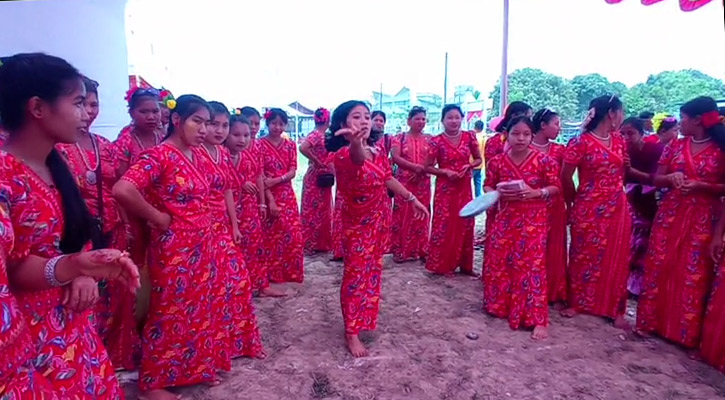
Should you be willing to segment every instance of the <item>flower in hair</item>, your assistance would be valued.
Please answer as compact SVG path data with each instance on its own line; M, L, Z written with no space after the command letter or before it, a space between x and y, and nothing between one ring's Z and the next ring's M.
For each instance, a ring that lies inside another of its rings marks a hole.
M675 118L670 115L666 113L658 113L652 117L652 127L654 132L658 131L662 123L670 118Z
M236 108L235 108L233 112L234 112L235 115L240 115L242 114L241 110L242 109L238 107Z
M326 123L330 121L330 111L324 108L319 108L319 109L315 111L313 118L315 122L315 123L322 124Z
M170 110L175 108L176 107L176 103L175 98L169 90L161 88L163 89L160 92L159 97L163 105L170 109Z
M268 120L272 118L273 114L272 109L268 108L267 108L263 116L265 120Z
M133 96L140 88L141 87L136 86L131 88L126 92L125 98L124 98L126 102L129 102L130 100Z

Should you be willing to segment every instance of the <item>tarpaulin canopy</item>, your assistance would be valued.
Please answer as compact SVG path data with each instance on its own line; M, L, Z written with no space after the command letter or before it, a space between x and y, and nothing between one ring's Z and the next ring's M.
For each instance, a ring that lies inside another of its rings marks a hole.
M711 2L713 0L679 0L681 10L686 12L693 11ZM660 2L664 0L641 0L641 3L646 6L652 5ZM604 0L610 4L615 4L620 3L625 0ZM675 0L670 0L673 2Z

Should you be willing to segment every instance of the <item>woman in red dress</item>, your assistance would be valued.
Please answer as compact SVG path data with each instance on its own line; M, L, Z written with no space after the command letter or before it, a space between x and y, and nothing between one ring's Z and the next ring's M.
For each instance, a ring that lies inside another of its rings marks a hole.
M720 126L716 103L712 98L700 97L685 103L681 108L681 128L682 138L676 139L667 146L659 161L659 166L653 180L656 186L670 189L661 199L654 221L645 263L643 283L637 310L637 332L644 334L655 334L690 349L699 346L707 299L714 276L714 262L708 251L721 204L720 198L725 194L725 137Z
M229 135L230 125L230 115L224 103L209 101L212 114L204 145L194 148L195 154L202 163L201 168L205 174L210 186L208 201L212 215L213 252L216 282L212 284L212 290L216 295L212 305L214 315L220 319L219 324L224 327L231 347L220 368L230 370L230 359L243 356L254 357L263 357L264 353L252 302L252 290L249 272L242 253L236 244L241 242L243 236L239 228L235 202L232 189L238 184L229 153L222 145Z
M560 190L555 194L551 194L546 198L549 208L549 218L546 253L546 260L548 295L548 302L556 304L558 309L567 299L567 212L563 196ZM561 131L559 114L547 108L538 111L534 116L532 121L534 126L533 133L532 147L552 159L557 169L556 174L559 174L563 161L565 146L554 142Z
M57 394L49 381L35 370L32 361L37 355L27 323L21 311L20 305L15 297L11 292L8 279L6 261L6 251L12 251L14 239L12 223L4 203L6 199L0 199L0 222L2 226L0 240L0 307L3 311L4 318L0 326L0 353L3 357L3 361L0 365L0 398L10 400L31 398L41 400L47 399L58 400ZM0 187L3 193L7 192L5 187Z
M296 282L302 282L304 277L303 257L303 242L299 210L297 200L291 183L296 174L297 162L297 151L294 142L282 137L288 122L288 116L283 110L276 108L271 108L264 115L269 131L269 135L260 140L260 151L263 164L264 184L269 210L268 217L265 223L265 257L270 281L275 283Z
M475 276L473 269L473 219L459 217L459 210L472 200L472 168L482 163L478 142L473 132L460 130L463 113L458 105L446 105L442 112L442 120L445 131L430 141L430 156L427 162L426 172L437 176L434 200L433 217L428 256L426 260L426 270L436 274L452 274L458 267L463 274Z
M83 79L86 91L85 108L89 117L88 126L80 132L76 144L60 144L56 147L64 157L73 175L90 212L97 221L103 236L103 246L124 251L128 249L127 232L128 225L124 221L118 205L111 195L111 189L116 180L115 158L113 152L112 143L102 136L91 132L90 128L99 113L98 84L85 76ZM97 329L105 345L115 369L134 370L139 356L140 342L135 316L136 298L121 283L100 281L99 286L99 299L95 307L95 318Z
M206 127L210 120L209 105L198 96L185 95L178 98L172 110L168 136L162 144L146 151L113 188L113 195L126 210L152 227L149 249L149 272L152 286L148 317L142 333L142 357L139 376L139 387L147 400L175 398L166 388L204 383L211 385L218 383L216 367L224 362L220 354L226 344L215 341L217 317L212 313L213 284L218 283L213 277L214 267L209 186L203 169L204 161L193 148L202 145L207 132Z
M425 170L427 159L430 153L430 146L431 136L423 133L427 121L425 108L420 107L413 107L409 113L408 118L409 132L398 135L393 139L392 148L392 157L394 162L398 167L395 175L397 180L417 198L420 203L430 209L431 199L431 187L430 176ZM393 260L398 263L425 259L427 254L430 223L429 219L417 220L411 217L416 211L415 207L405 198L396 198L393 206L392 245Z
M130 114L132 121L130 125L122 130L113 145L117 178L121 177L129 167L138 161L142 152L159 144L161 138L158 134L158 128L161 123L161 113L159 105L159 92L152 88L147 89L133 88L126 95ZM142 327L148 308L150 285L147 268L147 247L150 241L150 231L146 223L132 216L127 216L130 236L128 246L133 260L142 269L142 288L137 296L136 315L140 327ZM122 214L126 211L121 209Z
M309 167L304 177L302 195L301 210L302 233L305 240L304 248L306 253L311 254L318 252L328 252L332 250L332 187L334 183L334 176L327 160L328 155L324 145L324 135L330 124L330 115L328 109L320 108L314 113L315 130L310 133L300 147L300 151L309 161Z
M488 161L484 192L490 192L498 189L501 195L499 210L490 236L488 264L483 269L484 294L483 303L485 311L499 318L508 318L511 329L533 328L532 338L538 340L547 338L549 319L548 313L547 256L550 198L560 192L559 167L555 160L531 147L534 125L528 117L521 116L511 120L505 132L509 150ZM505 183L518 180L523 181L523 188L506 188ZM538 113L540 125L545 116Z
M647 251L652 224L657 210L658 204L657 198L659 194L650 179L640 179L629 174L625 177L627 198L632 210L633 218L633 227L630 245L631 250L630 273L627 286L630 293L635 296L639 296L641 292L645 258ZM663 145L657 141L647 142L643 139L645 132L645 124L643 120L635 117L626 118L619 129L627 144L627 149L632 167L649 174L657 173L658 162L664 149Z
M57 143L74 143L80 131L87 128L88 117L83 106L85 91L79 72L62 59L42 54L17 54L4 60L0 72L0 117L10 137L0 152L0 204L3 226L9 227L14 239L14 246L3 245L7 255L7 272L10 290L16 298L33 342L32 364L38 373L48 379L60 399L120 399L124 397L113 372L113 367L91 320L93 302L97 296L97 284L93 278L120 278L134 290L138 287L138 272L134 264L118 250L101 250L78 253L87 246L96 228L71 173L59 152L54 148ZM4 313L1 332L10 329L17 314ZM3 352L3 369L11 359Z
M508 105L504 111L504 116L498 124L492 128L497 132L491 138L487 139L484 147L483 162L486 163L498 154L503 154L507 147L505 141L505 136L504 132L506 127L513 118L521 116L531 117L533 114L533 108L526 103L519 101L514 101ZM486 258L489 253L486 249L488 244L489 233L492 232L495 216L497 211L497 207L491 207L486 212L485 229L486 235L484 239L484 248L483 257ZM486 261L483 266L487 265Z
M412 194L393 178L388 157L374 143L381 138L379 133L371 133L370 111L365 103L353 100L342 104L333 111L330 127L332 134L325 138L326 149L331 152L340 193L345 199L341 217L343 236L344 271L341 287L341 303L345 329L345 336L348 349L354 357L364 357L369 353L359 338L359 332L376 329L380 298L382 259L385 252L385 242L384 205L388 198L386 189L391 189L396 195L409 200L417 211L412 217L418 219L426 218L427 210Z
M621 125L623 112L622 102L615 96L603 96L590 101L590 113L584 126L585 132L570 141L565 152L561 178L564 195L570 213L571 239L569 257L569 273L568 308L562 311L562 316L571 317L581 312L613 319L616 327L627 329L628 325L624 318L627 294L626 289L630 261L629 240L631 232L631 218L624 190L624 175L629 165L629 161L624 140L616 130ZM572 174L578 169L579 187L575 188Z
M381 135L382 139L377 141L376 144L385 155L389 158L392 148L392 135L385 133L385 127L387 120L386 113L380 110L372 111L371 118L371 130ZM392 194L389 193L387 202L383 204L384 220L387 225L385 237L386 242L384 245L386 254L390 253L392 248L392 235L393 201Z
M677 138L679 131L679 124L676 118L670 115L660 115L653 117L657 120L653 123L653 127L656 133L643 137L643 142L653 144L658 143L665 146Z

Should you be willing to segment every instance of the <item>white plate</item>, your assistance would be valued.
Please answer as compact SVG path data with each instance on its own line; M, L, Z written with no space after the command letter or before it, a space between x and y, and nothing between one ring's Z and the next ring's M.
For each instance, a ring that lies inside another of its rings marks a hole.
M474 217L481 214L491 207L496 204L500 196L499 191L493 191L484 194L474 199L464 206L459 212L459 216L466 218Z

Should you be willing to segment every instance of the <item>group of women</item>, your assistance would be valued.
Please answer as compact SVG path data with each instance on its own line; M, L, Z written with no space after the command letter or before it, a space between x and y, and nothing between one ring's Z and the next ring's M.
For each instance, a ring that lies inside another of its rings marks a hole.
M282 109L269 109L262 115L250 106L234 110L194 95L174 97L151 88L130 90L127 99L132 122L113 143L89 130L99 111L98 85L60 58L34 53L7 57L0 67L0 117L5 138L0 155L0 299L2 311L0 350L6 358L0 367L0 398L123 399L114 371L139 369L139 386L145 400L178 398L168 388L196 384L217 385L235 357L265 357L251 296L286 296L284 283L304 281L303 254L328 251L343 261L341 304L347 347L356 358L368 353L358 335L377 326L384 254L392 252L395 262L423 261L431 274L473 274L473 220L459 217L459 210L472 199L471 174L483 161L475 134L462 129L462 110L447 104L442 113L443 132L435 137L424 133L426 110L415 106L408 116L409 131L393 136L384 134L385 115L356 100L343 103L331 113L322 108L315 112L316 129L299 148L311 162L305 178L300 212L292 185L297 169L297 148L284 134L289 119ZM566 318L582 313L608 318L623 329L628 280L640 289L636 332L657 335L699 352L716 368L725 369L725 294L721 286L725 262L720 256L725 228L725 159L725 129L712 98L696 98L681 107L680 138L661 133L656 140L646 137L641 119L623 120L623 105L615 95L594 98L583 132L564 147L554 142L559 132L559 115L546 108L535 113L525 103L511 103L495 135L486 142L484 191L500 193L499 205L488 210L483 268L483 307L488 314L508 319L511 328L532 328L535 340L548 337L549 304L557 304ZM140 313L137 289L148 286L148 310ZM262 118L270 133L257 139ZM673 128L673 117L663 120L663 133ZM431 176L436 178L431 213ZM148 283L142 286L140 270L148 275ZM571 244L567 250L567 224L571 230Z
M692 350L718 369L725 370L725 297L720 283L725 273L725 260L721 256L725 208L721 199L725 194L725 126L714 99L699 97L682 105L680 119L664 115L655 122L655 133L647 133L647 121L637 118L624 119L624 106L615 95L593 99L581 133L564 146L555 142L561 128L558 113L546 108L536 111L522 101L510 104L495 134L485 142L485 192L498 191L500 202L487 212L483 273L483 309L491 315L508 319L511 328L531 328L534 340L548 337L550 304L570 318L580 313L603 317L625 330L630 328L624 317L628 294L639 296L636 332L642 336L656 335ZM377 254L392 253L396 262L422 260L430 273L449 274L458 269L464 274L473 274L473 220L459 217L458 211L471 199L471 170L482 162L474 135L461 129L462 111L455 106L443 107L444 132L436 136L425 135L426 110L414 106L408 117L409 130L390 138L390 157L381 162L377 153L388 154L380 128L367 139L371 153L361 165L395 166L394 176L408 192L401 196L393 192L391 248L384 245L390 223L384 220L389 202L382 191L375 191L378 204L360 216L360 221L379 220L378 236L343 251L345 276L354 275L356 288L361 288L359 272L353 270L362 256L354 253L365 248L376 249ZM332 203L330 191L314 200L322 206L303 208L303 220L327 222L314 226L306 237L332 237L333 245L350 239L336 235L334 212L332 235L328 234L330 223L316 213L320 210L330 217ZM342 202L342 218L350 215L343 173L328 163L339 182L335 208ZM369 269L366 276L376 289L366 294L374 322L379 292L379 269ZM304 155L319 146L313 164L324 164L324 151L319 143L326 127L302 145ZM431 208L431 175L436 177L431 218L411 218L420 207ZM356 179L360 198L370 201L365 174ZM328 141L327 149L335 160L349 157ZM343 311L350 302L348 287L343 283ZM303 200L310 191L317 181L306 178ZM369 232L356 226L355 236ZM355 344L350 346L353 354L361 354ZM325 252L328 247L308 248ZM311 165L309 175L320 168Z

